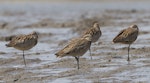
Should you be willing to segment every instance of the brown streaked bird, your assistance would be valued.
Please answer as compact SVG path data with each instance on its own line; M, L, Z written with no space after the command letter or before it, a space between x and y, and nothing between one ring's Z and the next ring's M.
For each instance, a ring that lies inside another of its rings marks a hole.
M99 41L98 40L102 34L101 30L100 29L99 24L96 22L94 22L93 27L90 28L84 32L83 36L87 34L90 34L92 37L92 43L97 42L95 41ZM89 49L91 58L92 59L91 51L90 47Z
M87 34L88 35L85 35L82 37L75 40L71 42L65 47L54 55L58 56L57 57L72 56L75 57L75 58L77 62L77 66L79 70L79 57L85 54L90 47L91 45L91 35Z
M127 61L130 61L129 53L130 49L130 45L136 40L138 36L139 30L137 25L133 25L129 26L129 28L125 29L123 29L113 40L114 43L118 43L129 44L128 49L128 56Z
M24 53L25 50L29 50L30 49L36 45L38 41L38 34L35 32L30 33L32 34L24 35L19 35L7 37L6 38L5 40L7 41L11 41L7 44L5 45L8 47L13 47L19 50L22 50L23 52L23 56L25 67L26 65L26 63Z

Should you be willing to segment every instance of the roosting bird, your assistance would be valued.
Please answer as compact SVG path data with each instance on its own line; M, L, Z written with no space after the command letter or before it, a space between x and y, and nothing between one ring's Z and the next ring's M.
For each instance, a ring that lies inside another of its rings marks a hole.
M98 22L94 22L93 26L84 32L83 36L89 34L91 35L92 39L92 43L97 42L100 37L102 34L102 33L99 26ZM91 51L90 47L89 49L91 58L92 59Z
M123 29L113 40L114 43L118 43L129 44L128 49L128 56L127 61L130 61L129 53L130 49L130 45L136 40L138 36L139 30L137 25L133 25L129 26L129 28L125 29Z
M79 57L85 54L90 47L91 45L91 35L87 34L88 35L85 35L82 37L70 42L70 43L61 50L55 54L57 57L71 56L75 57L75 58L77 62L77 66L79 70Z
M24 53L25 50L29 50L30 49L36 45L38 41L38 34L35 32L30 33L32 34L24 35L15 35L8 37L7 36L5 40L7 41L11 41L7 44L5 45L8 47L13 47L19 50L22 50L23 52L23 56L25 67L26 65L26 63Z

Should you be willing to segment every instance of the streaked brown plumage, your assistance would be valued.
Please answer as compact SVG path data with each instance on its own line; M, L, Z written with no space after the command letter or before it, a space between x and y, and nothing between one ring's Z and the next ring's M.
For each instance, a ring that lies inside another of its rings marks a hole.
M92 37L92 43L98 41L98 40L102 34L101 30L100 29L99 25L96 21L93 25L94 26L85 31L83 35L90 34ZM91 51L90 47L89 49L91 58L92 59Z
M81 56L85 54L90 47L91 45L91 35L87 34L88 35L85 35L82 37L75 40L71 42L65 47L54 55L58 56L57 57L72 56L75 57L75 58L77 62L78 68L79 70L79 56Z
M130 61L129 54L130 49L130 45L136 40L138 36L139 30L137 25L132 25L130 26L129 27L129 28L122 30L113 40L114 43L118 43L129 44L128 49L128 57L127 61Z
M8 47L13 47L19 50L22 50L23 52L23 56L25 67L26 65L24 54L24 51L27 50L31 49L33 47L37 44L38 40L38 36L36 32L32 32L31 34L26 35L22 35L10 36L10 39L8 36L8 40L11 41L7 44L5 45Z

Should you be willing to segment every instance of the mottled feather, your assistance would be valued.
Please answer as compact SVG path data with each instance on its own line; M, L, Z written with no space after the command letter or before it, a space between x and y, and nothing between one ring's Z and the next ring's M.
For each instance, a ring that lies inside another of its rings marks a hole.
M137 38L138 34L138 28L132 28L130 25L130 27L121 31L113 40L114 43L121 43L130 44L134 42Z
M31 48L36 45L38 40L37 41L38 38L37 33L34 32L28 35L20 35L12 37L12 38L8 44L5 45L8 47L13 47L20 50L27 50Z
M54 55L58 56L56 57L70 56L82 56L90 47L91 43L91 39L89 40L83 37L81 38L79 38L71 42L65 47Z
M98 23L97 22L92 25L94 26L85 31L83 35L90 34L92 37L92 42L96 42L100 37L102 34Z
M130 49L130 45L136 40L138 36L139 30L137 25L132 25L130 26L129 27L129 28L122 30L113 40L114 43L118 43L129 44L128 49L128 56L127 61L130 61L129 53Z

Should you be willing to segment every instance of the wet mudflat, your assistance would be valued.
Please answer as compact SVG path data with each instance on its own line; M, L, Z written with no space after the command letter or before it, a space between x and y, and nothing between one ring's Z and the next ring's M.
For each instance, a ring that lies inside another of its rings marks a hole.
M66 83L95 83L113 83L111 82L118 83L135 83L139 82L144 83L148 83L150 76L150 60L149 62L150 54L150 44L149 46L150 40L150 20L149 1L142 1L133 2L135 1L127 2L117 2L118 4L116 6L115 2L111 2L93 2L92 3L86 2L80 2L72 3L74 2L56 3L38 3L34 2L30 3L29 2L23 3L5 3L1 4L0 9L0 48L0 82L3 83L59 83L59 82ZM82 69L77 70L76 65L76 60L72 57L56 58L55 53L66 45L69 40L73 38L79 37L83 31L89 27L93 21L98 21L100 25L102 31L102 35L97 43L93 43L91 47L93 58L91 61L89 52L80 58L80 68ZM39 41L37 45L32 49L25 52L27 67L25 67L23 62L22 51L17 50L13 48L9 48L5 47L6 42L4 41L4 37L11 35L20 34L27 34L33 31L39 32ZM130 53L131 60L129 64L127 61L127 45L119 44L113 44L112 40L118 33L121 30L127 27L132 24L137 24L139 27L140 33L137 40L131 45L131 49ZM132 4L139 4L135 7Z

